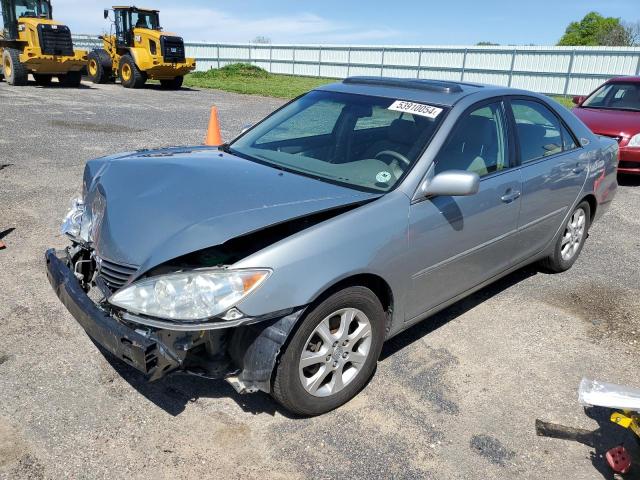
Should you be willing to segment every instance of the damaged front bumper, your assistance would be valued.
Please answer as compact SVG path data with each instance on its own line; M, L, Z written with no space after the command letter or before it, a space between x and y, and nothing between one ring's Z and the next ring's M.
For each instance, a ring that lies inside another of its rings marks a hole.
M165 323L157 326L136 322L136 316L126 314L121 317L103 308L89 297L72 271L66 251L57 252L52 249L45 253L48 279L58 297L91 339L119 359L144 374L149 381L157 380L172 372L181 371L209 378L224 378L241 394L260 390L270 393L272 373L281 350L294 326L305 309L300 308L267 317L244 319L244 323L231 322L197 330L165 327Z

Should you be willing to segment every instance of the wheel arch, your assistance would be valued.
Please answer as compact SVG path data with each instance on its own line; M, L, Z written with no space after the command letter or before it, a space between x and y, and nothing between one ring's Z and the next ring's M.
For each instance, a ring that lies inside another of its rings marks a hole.
M596 211L598 207L598 203L596 198L594 194L590 193L583 197L578 204L579 204L585 201L589 204L590 208L590 224L592 223L595 217Z

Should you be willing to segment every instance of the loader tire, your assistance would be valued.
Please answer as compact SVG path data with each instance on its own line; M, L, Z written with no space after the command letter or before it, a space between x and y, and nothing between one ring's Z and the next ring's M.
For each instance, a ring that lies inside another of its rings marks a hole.
M20 55L20 51L16 49L8 48L4 50L2 59L3 73L8 84L16 86L23 86L28 84L28 72L24 65L20 61L19 57Z
M143 87L146 82L146 74L138 69L133 58L128 54L121 57L119 68L119 77L120 77L122 86L126 88L134 88L134 89Z
M173 79L164 80L160 80L161 87L162 89L171 90L176 90L181 89L184 80L184 76L179 76Z
M58 80L62 86L70 88L77 88L81 86L82 75L80 71L71 71L66 74L58 76Z
M40 86L49 86L51 85L53 76L52 75L42 74L33 74L36 84Z
M89 53L88 58L88 66L87 68L89 80L96 84L103 84L109 82L113 75L113 66L111 58L107 52L102 49L97 49Z

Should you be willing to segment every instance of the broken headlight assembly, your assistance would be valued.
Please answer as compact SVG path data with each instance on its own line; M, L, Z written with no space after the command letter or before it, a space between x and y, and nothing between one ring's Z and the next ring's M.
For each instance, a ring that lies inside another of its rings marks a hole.
M63 221L61 228L61 233L69 237L73 240L82 244L87 244L91 241L93 226L92 218L82 197L76 197L71 202L71 208L67 213Z
M117 292L109 299L109 303L130 312L168 320L191 322L206 320L225 312L258 288L269 276L271 271L267 269L237 270L203 269L176 273L143 279Z

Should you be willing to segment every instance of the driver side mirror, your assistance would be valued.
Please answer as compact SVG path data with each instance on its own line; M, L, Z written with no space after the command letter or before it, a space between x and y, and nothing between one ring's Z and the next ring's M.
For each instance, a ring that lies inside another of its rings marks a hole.
M104 18L105 20L108 19L109 14L109 10L108 9L104 9Z
M584 96L575 96L572 98L572 102L576 105L581 105L586 99L586 97Z
M476 194L479 189L479 183L480 179L477 173L460 170L449 170L436 175L430 180L425 181L422 186L422 192L426 197L443 196L468 196Z

